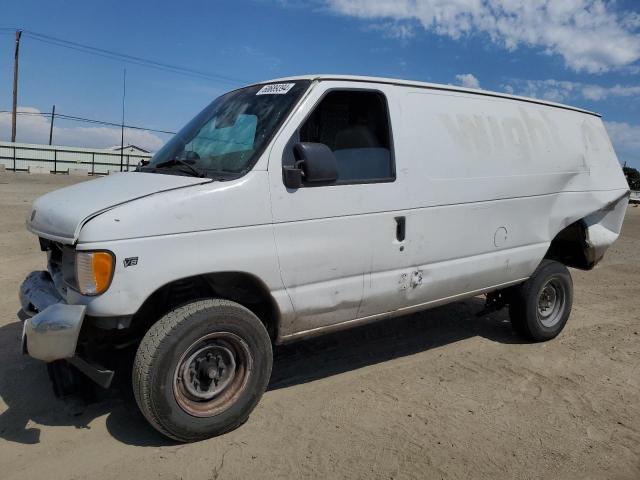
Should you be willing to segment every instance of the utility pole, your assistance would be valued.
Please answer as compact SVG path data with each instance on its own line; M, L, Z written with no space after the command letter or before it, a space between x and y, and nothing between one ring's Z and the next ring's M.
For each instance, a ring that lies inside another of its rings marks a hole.
M121 142L120 165L120 170L122 173L123 167L123 160L124 138L124 131L125 111L125 107L126 85L126 67L123 72L123 83L122 106L122 112L121 135Z
M13 89L13 98L12 121L12 130L11 141L15 144L16 134L16 126L17 104L18 73L19 54L20 40L22 34L22 30L16 30L15 36L16 40L14 58L14 66Z
M52 110L50 126L49 139L49 145L52 145L52 139L54 122L55 114L55 105L54 103Z

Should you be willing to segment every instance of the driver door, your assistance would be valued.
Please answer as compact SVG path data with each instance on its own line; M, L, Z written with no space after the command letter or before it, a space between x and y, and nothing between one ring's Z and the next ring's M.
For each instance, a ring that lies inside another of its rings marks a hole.
M369 277L375 248L382 242L390 247L396 239L396 224L392 214L385 215L385 209L391 209L397 201L398 187L396 183L389 114L385 93L377 89L368 89L346 82L338 89L334 81L329 89L326 84L318 84L292 117L274 144L269 157L269 175L274 231L283 282L293 305L295 325L283 325L283 335L325 327L359 318L365 291L365 279ZM293 161L293 146L298 142L325 143L337 157L339 180L329 185L312 186L304 184L298 189L287 188L283 183L282 166Z

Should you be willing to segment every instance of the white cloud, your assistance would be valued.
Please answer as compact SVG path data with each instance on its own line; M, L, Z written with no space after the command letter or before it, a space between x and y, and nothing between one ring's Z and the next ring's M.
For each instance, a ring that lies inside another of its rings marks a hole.
M411 38L415 36L415 32L414 28L411 24L395 22L386 22L381 24L373 24L368 27L372 30L381 31L385 37L389 38L400 39L407 39Z
M628 159L635 162L636 164L640 163L640 125L634 125L624 122L606 121L605 125L617 153L624 159Z
M582 94L585 98L593 100L602 100L611 97L631 97L640 96L640 86L628 86L616 85L612 87L603 87L595 85L582 85Z
M594 101L599 101L619 97L640 97L640 85L616 85L609 87L579 82L563 81L554 79L536 80L525 80L515 79L501 87L507 92L530 97L539 98L551 101L561 102L571 98L582 98Z
M479 89L480 85L479 81L473 74L469 73L459 74L455 75L455 77L458 82L462 87L475 89Z
M120 145L121 137L121 132L119 128L106 126L72 126L68 127L56 126L54 121L53 144L58 145L92 148L108 148L114 145ZM31 107L19 107L17 111L33 113L30 115L17 115L16 141L20 142L42 144L48 143L50 123L49 118L37 114L41 113L38 109ZM125 128L124 135L125 144L133 144L151 151L157 151L165 142L156 134L146 131L129 129ZM11 113L0 113L0 140L10 140L11 128Z
M630 66L640 59L640 15L630 12L618 13L614 11L615 2L605 2L601 0L570 0L564 1L544 0L324 0L334 13L370 20L397 31L399 25L404 24L413 32L413 25L420 25L426 30L455 39L479 33L487 35L492 42L510 51L522 46L541 48L547 54L556 54L562 56L566 65L573 70L598 73Z
M508 84L501 87L509 93L557 102L562 102L579 91L579 84L575 82L555 80L556 79L536 80L523 80L515 79Z

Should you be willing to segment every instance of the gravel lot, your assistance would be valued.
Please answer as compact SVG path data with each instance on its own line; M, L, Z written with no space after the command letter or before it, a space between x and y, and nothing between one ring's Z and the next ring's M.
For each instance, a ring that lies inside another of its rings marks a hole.
M44 268L44 255L39 250L36 238L23 227L32 201L41 194L79 180L72 177L0 173L0 435L0 476L4 479L121 478L205 479L226 478L461 478L640 479L640 208L629 208L621 237L594 272L572 271L576 289L573 314L565 330L554 342L527 345L512 333L505 311L476 319L482 303L479 298L277 349L271 387L246 424L232 433L196 444L184 445L169 442L148 426L132 402L115 395L88 404L77 399L58 400L53 396L43 364L20 354L17 287L28 272Z

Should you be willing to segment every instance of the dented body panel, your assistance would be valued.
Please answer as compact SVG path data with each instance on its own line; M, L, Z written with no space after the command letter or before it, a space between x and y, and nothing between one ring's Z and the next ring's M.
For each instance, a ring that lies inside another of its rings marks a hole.
M600 226L597 211L624 195L628 188L600 117L579 111L471 93L383 83L364 84L360 80L320 81L274 143L269 160L270 187L275 233L283 279L296 313L283 321L280 332L297 338L301 331L318 332L348 320L394 315L452 298L488 291L527 279L543 259L556 235L569 225L589 216ZM395 182L289 190L282 183L280 167L290 137L326 92L336 89L356 90L366 88L385 93L392 125L396 175ZM626 203L621 201L604 230L610 233L601 245L605 248L617 238ZM406 217L407 238L400 244L395 237L395 217Z
M156 291L183 278L233 272L245 274L263 288L274 305L276 341L281 342L438 305L524 282L550 252L579 268L592 268L618 236L626 208L628 187L600 117L589 112L543 102L450 87L369 78L308 76L311 85L249 172L236 180L221 182L192 177L143 173L127 173L85 183L49 194L35 203L35 216L28 223L29 229L41 237L71 245L78 251L107 250L115 255L114 277L108 290L99 296L85 296L70 288L63 300L68 305L81 305L91 317L135 316ZM310 188L287 188L283 182L283 160L300 126L329 91L375 91L384 95L388 108L395 173L393 181L326 185ZM398 240L398 217L406 223L406 236Z

